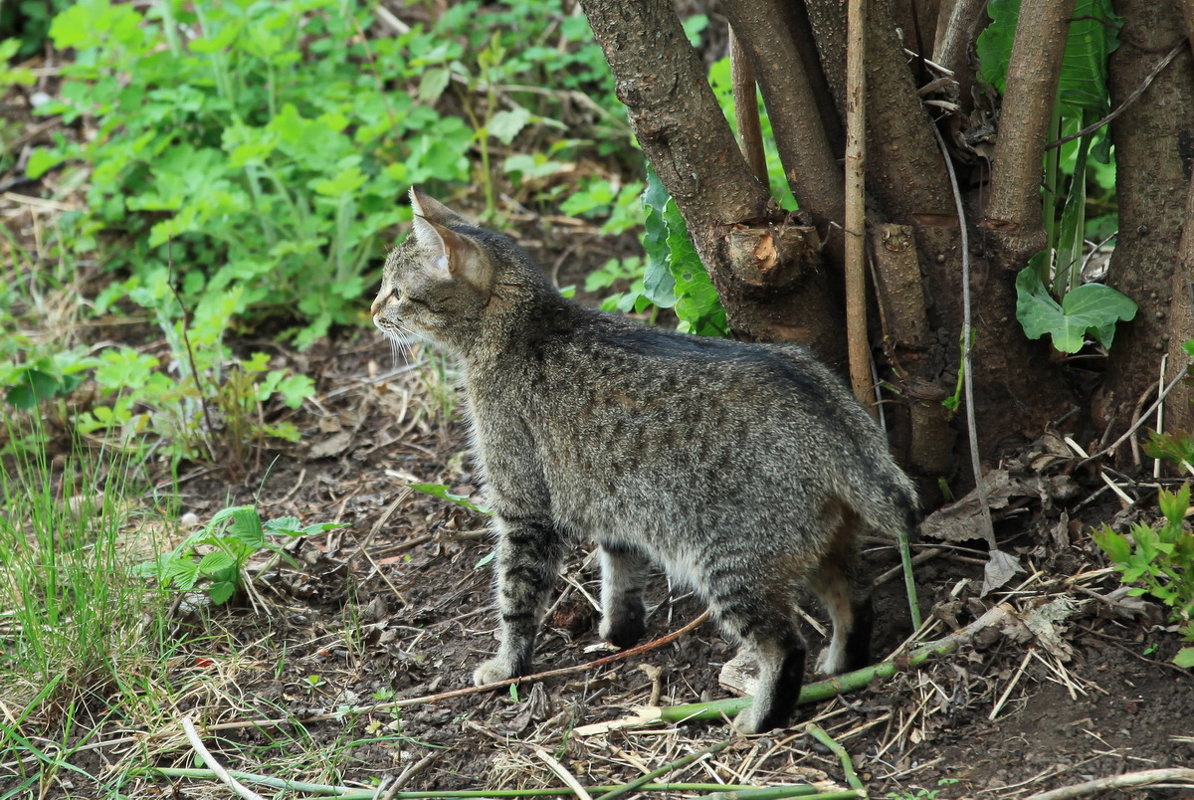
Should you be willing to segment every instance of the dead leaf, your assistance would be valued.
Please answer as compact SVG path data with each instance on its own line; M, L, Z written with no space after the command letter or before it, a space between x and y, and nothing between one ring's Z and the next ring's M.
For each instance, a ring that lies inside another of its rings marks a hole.
M1011 580L1016 573L1024 571L1016 557L1000 550L990 550L989 559L984 569L984 581L980 596L985 596L989 593L1001 587Z
M353 437L350 431L341 431L311 446L308 456L311 460L339 456L351 445Z

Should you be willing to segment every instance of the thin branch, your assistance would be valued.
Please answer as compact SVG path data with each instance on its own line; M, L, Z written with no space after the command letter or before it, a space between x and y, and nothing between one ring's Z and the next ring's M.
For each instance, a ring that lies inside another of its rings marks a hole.
M1171 768L1140 771L1096 779L1030 796L1027 800L1062 800L1110 790L1147 786L1163 782L1179 781L1194 786L1194 769L1184 768Z
M1127 110L1130 106L1136 102L1158 76L1187 45L1187 40L1183 38L1177 42L1165 57L1150 72L1124 101L1106 116L1073 134L1053 141L1045 145L1046 150L1056 148L1089 134L1108 124Z
M583 664L560 668L483 685L467 687L434 694L396 700L299 718L283 718L248 720L207 726L211 731L310 723L342 718L345 713L366 713L431 703L452 698L487 692L517 684L582 672L593 669L658 648L697 628L711 617L708 609L683 627L658 639Z
M968 227L961 195L955 171L946 145L935 125L933 131L942 154L949 177L959 223L962 271L963 313L962 349L963 388L965 397L965 408L971 465L976 485L983 523L983 535L992 551L997 549L988 497L989 495L979 456L978 437L974 399L972 357L973 341Z
M866 244L865 211L866 126L866 86L865 69L867 0L848 0L847 13L846 139L845 162L845 229L844 252L847 337L851 384L856 400L874 416L867 328L865 269Z
M762 137L757 97L757 87L753 66L732 26L729 30L729 44L732 91L739 143L745 158L756 178L765 187L769 187L769 180Z
M226 771L222 765L212 756L203 743L190 717L182 717L181 724L187 738L196 752L212 772L227 786L234 792L245 800L265 800L262 796L249 789L240 783Z

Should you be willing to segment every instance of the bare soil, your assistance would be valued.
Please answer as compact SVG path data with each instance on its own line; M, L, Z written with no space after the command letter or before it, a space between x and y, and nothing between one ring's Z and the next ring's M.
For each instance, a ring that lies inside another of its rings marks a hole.
M393 366L386 346L367 335L321 346L305 356L307 371L320 375L321 400L294 418L304 432L301 448L232 487L216 472L200 470L182 480L182 511L203 520L230 502L257 502L266 516L294 514L305 522L338 520L351 527L291 548L301 567L273 566L257 576L253 601L179 615L181 630L207 633L202 645L187 645L186 671L237 661L237 704L196 705L193 711L229 758L270 740L280 718L300 721L314 743L399 729L407 743L354 746L336 766L346 785L399 775L404 790L561 786L544 753L585 786L621 783L733 735L725 722L665 725L580 736L576 727L626 717L638 706L678 704L730 696L718 683L719 668L735 654L710 623L638 657L521 685L517 691L472 694L394 709L381 703L468 687L473 666L496 649L484 516L408 489L416 481L444 483L465 496L476 492L459 424L443 422L452 387L423 353L414 367ZM845 747L872 797L1017 798L1103 776L1154 768L1194 765L1194 677L1168 662L1178 645L1154 606L1127 610L1113 593L1119 585L1089 541L1088 531L1120 512L1075 472L1081 491L1065 503L1021 498L999 522L1000 545L1028 568L1001 590L980 598L983 552L963 542L926 559L917 570L922 609L936 626L922 638L939 638L1005 601L1022 620L1054 600L1070 601L1074 612L1049 627L1054 636L1034 636L1022 625L986 630L951 655L802 711L803 720L814 719ZM737 740L728 748L665 779L762 785L807 780L845 786L841 763L796 728ZM579 548L569 560L536 652L538 670L583 664L609 654L596 635L597 565ZM878 539L865 553L868 572L885 576L877 591L876 659L892 653L912 633L894 548ZM699 601L670 589L662 574L654 584L648 639L668 634L703 612ZM1140 798L1192 798L1192 789L1154 787L1134 792ZM191 757L184 745L159 755L159 766L187 764ZM375 708L322 721L344 706ZM183 779L177 788L183 797L199 785ZM807 631L815 651L821 636Z

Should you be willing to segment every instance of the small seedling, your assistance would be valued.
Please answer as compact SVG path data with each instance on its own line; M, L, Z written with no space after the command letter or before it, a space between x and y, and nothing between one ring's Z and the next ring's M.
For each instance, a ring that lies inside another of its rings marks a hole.
M1170 608L1170 618L1186 642L1194 644L1194 534L1183 523L1191 498L1190 485L1186 484L1175 494L1161 489L1158 502L1165 521L1158 529L1139 523L1132 526L1129 537L1115 532L1107 525L1093 534L1094 541L1106 554L1126 585L1132 585L1128 592L1132 596L1150 595ZM1172 660L1181 667L1194 667L1194 646L1185 646Z
M272 534L294 538L314 535L345 526L340 523L320 523L302 526L296 517L278 517L263 524L255 507L246 505L226 508L216 514L208 525L188 537L170 553L160 555L157 560L141 564L137 571L148 577L156 577L164 588L172 587L188 592L200 584L216 606L227 602L245 582L244 567L253 555L265 548L294 563L280 546L266 539Z

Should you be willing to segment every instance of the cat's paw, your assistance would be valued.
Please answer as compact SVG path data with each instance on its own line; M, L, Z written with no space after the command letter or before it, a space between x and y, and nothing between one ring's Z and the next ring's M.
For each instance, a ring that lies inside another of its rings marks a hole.
M616 618L609 616L603 617L599 626L599 634L601 638L623 649L633 646L643 638L646 632L646 626L641 613L637 615L625 614Z
M761 733L768 729L771 726L763 726L762 721L753 704L737 714L732 723L732 727L735 732L744 735L749 735Z
M520 674L515 665L511 664L509 660L499 656L485 661L473 671L473 682L475 686L481 686L506 680L515 677Z
M831 645L824 648L818 655L815 666L815 670L818 674L825 675L834 675L845 671L845 654L841 648L835 648Z

